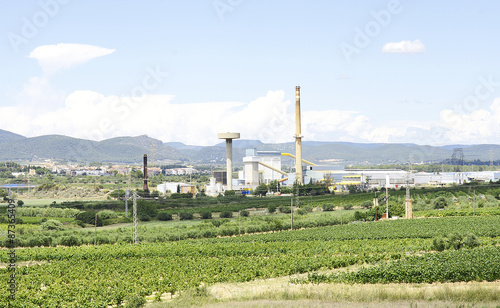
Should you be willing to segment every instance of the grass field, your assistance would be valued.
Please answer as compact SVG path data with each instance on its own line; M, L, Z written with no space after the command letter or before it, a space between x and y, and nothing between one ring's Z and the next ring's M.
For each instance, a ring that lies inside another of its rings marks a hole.
M17 288L16 301L11 303L11 307L105 307L133 301L133 297L146 298L152 307L234 306L239 307L301 307L316 306L333 307L339 303L351 305L367 306L375 304L392 306L405 305L454 306L463 305L473 307L494 306L499 304L500 254L500 217L462 217L419 219L350 224L300 230L219 238L190 240L162 243L129 244L67 247L31 248L15 250L18 264L16 279ZM439 253L433 249L433 237L452 232L475 233L481 244L476 248L449 249ZM392 278L382 284L365 279L366 284L341 282L370 269L375 277L382 271L390 271ZM406 267L418 264L411 276L431 280L425 283L396 283L398 265ZM8 289L4 288L0 290L0 306L6 306ZM0 269L0 280L8 281L8 269ZM473 272L461 270L475 265ZM1 254L2 263L7 262L6 254Z

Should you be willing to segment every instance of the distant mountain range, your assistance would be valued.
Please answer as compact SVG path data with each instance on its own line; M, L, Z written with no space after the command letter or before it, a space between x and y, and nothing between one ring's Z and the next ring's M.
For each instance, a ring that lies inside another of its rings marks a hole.
M143 154L147 154L154 163L166 164L180 162L187 164L224 164L226 157L224 142L211 146L186 145L180 142L163 142L144 135L135 137L120 137L99 141L100 142L58 135L49 135L29 138L0 129L0 161L36 161L51 159L56 161L75 162L138 163L142 161ZM372 164L407 163L411 154L413 163L427 162L438 162L451 158L454 148L462 147L466 161L479 160L485 161L494 160L500 160L500 145L451 145L439 147L409 144L364 143L309 141L303 141L303 158L318 164L331 164L335 163L350 164ZM267 144L257 140L233 140L233 161L235 165L241 165L247 148L253 148L264 151L279 151L292 154L296 151L294 142L273 144Z

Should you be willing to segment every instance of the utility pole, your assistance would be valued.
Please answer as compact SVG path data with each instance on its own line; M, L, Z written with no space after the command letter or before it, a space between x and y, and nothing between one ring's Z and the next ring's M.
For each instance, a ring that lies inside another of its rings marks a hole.
M408 171L406 179L406 191L405 210L405 217L406 219L410 219L413 217L412 208L412 201L410 197L410 177L412 166L412 157L410 153L409 171L408 169Z
M291 231L293 231L293 197L291 200Z
M473 205L473 216L475 216L475 212L476 200L476 189L474 185L474 190Z
M137 195L134 191L133 196L133 238L134 244L138 244L138 229L137 210Z
M388 189L390 178L389 179L389 174L387 174L386 177L386 219L389 219L388 206L388 196L389 198L388 193Z
M98 216L96 212L95 219L95 233L94 246L96 246L97 242L97 228L96 230L97 226L97 216Z

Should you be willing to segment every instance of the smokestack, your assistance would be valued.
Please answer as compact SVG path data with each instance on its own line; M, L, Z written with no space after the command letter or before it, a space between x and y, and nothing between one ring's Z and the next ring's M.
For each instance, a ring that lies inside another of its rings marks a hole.
M144 183L143 188L145 195L145 197L149 197L149 192L147 179L148 179L147 161L147 154L144 154L143 159L143 165Z
M301 125L300 102L300 86L296 86L296 133L295 137L296 141L296 178L296 182L301 185L303 184L302 161L302 152L301 137L302 139L301 132Z

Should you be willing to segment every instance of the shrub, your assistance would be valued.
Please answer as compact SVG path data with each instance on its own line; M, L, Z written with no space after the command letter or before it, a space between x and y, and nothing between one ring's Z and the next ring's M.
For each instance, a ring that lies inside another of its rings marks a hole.
M50 219L52 220L48 220L41 225L43 230L62 230L64 227L62 223L60 221Z
M79 220L76 220L76 224L81 227L84 228L86 227L86 225L83 221Z
M200 215L202 219L212 219L212 213L208 211L203 211L205 212L201 212Z
M247 211L246 210L242 210L240 213L241 216L244 217L248 217L250 213Z
M226 221L222 220L213 220L211 221L212 225L215 225L213 226L218 227L224 223Z
M304 208L308 213L313 212L313 207L311 206L305 206Z
M463 245L463 237L462 235L458 233L455 233L449 238L448 243L449 248L454 248L452 249L459 250Z
M193 218L193 214L188 212L181 212L179 214L180 216L180 220L192 220Z
M221 212L219 217L222 218L231 218L233 217L233 213L230 211L223 211L225 212Z
M277 207L274 205L269 205L268 208L267 207L269 213L275 213Z
M24 201L20 200L18 200L17 203L18 206L21 207L24 205Z
M96 213L94 212L82 212L76 215L76 219L79 220L83 221L85 223L95 225L96 223ZM103 226L103 222L101 218L97 214L97 226Z
M353 207L353 205L351 204L347 204L343 206L344 210L351 210Z
M436 198L432 201L433 207L435 209L443 209L448 205L448 201L445 197L441 196Z
M291 213L291 207L289 206L280 206L279 209L280 213Z
M81 242L79 238L74 235L70 235L72 236L63 236L60 241L60 244L66 246L77 246L81 244Z
M432 250L439 251L444 251L446 247L446 244L443 238L442 237L438 237L433 239Z
M359 205L363 208L368 209L372 207L373 207L373 202L371 201L364 201Z
M235 195L235 191L233 190L227 190L224 192L224 196L233 196Z
M172 214L165 212L160 212L159 214L158 212L157 218L158 220L163 221L167 221L172 220Z
M156 216L158 213L158 211L154 203L146 201L147 200L138 200L137 203L137 211L138 215L143 214L145 214L149 216L150 217L156 217Z
M335 207L335 205L330 203L324 203L322 206L323 211L334 211Z
M125 308L138 308L143 306L146 304L146 300L142 297L138 295L134 295L126 298L127 305L126 303Z
M304 208L299 209L297 210L297 214L302 215L306 215L308 213L306 209Z
M148 215L143 213L139 215L138 216L139 220L142 221L150 221L151 219L152 218Z
M119 215L115 212L110 210L104 210L99 212L98 213L98 217L99 217L103 220L115 218L119 217L117 216Z
M480 246L480 243L477 237L473 234L469 234L465 236L463 240L463 245L468 248L474 248Z

